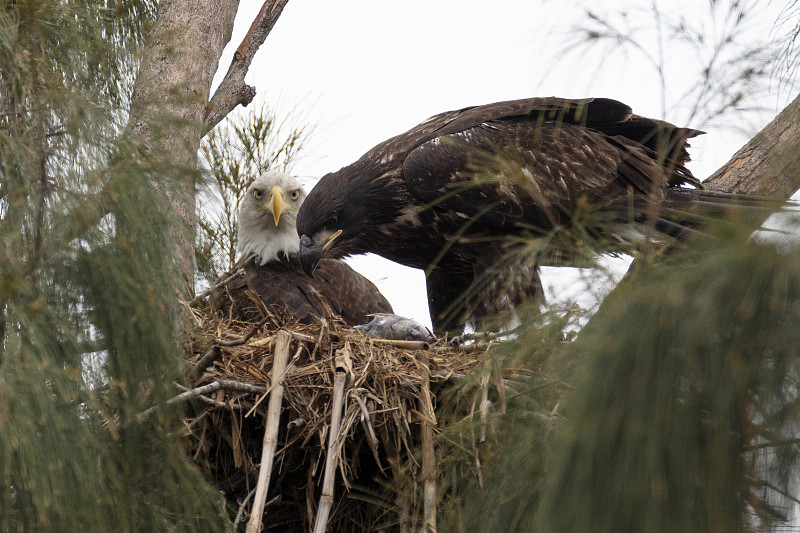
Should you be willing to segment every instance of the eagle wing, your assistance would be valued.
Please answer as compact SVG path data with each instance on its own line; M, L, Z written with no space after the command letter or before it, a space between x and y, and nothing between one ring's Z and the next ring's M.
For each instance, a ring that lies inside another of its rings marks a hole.
M272 261L260 266L249 263L245 266L246 274L244 278L236 278L225 287L222 294L215 295L211 302L228 316L244 321L256 321L262 318L257 306L248 294L248 290L256 293L268 310L278 315L288 314L307 324L314 323L315 317L325 316L311 289L315 290L326 299L335 313L351 326L363 324L369 321L368 315L376 313L392 313L391 305L373 284L342 261L328 259L321 261L313 279L304 274L296 255L292 255L286 261ZM224 279L231 274L225 274L219 279Z
M688 159L685 138L701 133L694 130L681 129L664 122L631 115L629 107L612 100L565 100L552 98L506 102L496 108L466 108L438 128L439 134L410 151L403 164L403 178L411 192L427 204L454 211L468 218L479 218L481 223L498 226L521 221L539 227L552 227L560 218L560 213L572 210L580 197L597 206L607 205L632 192L646 196L663 194L666 185L699 184L682 164Z
M326 297L334 312L341 316L348 325L359 325L369 322L368 315L380 313L394 313L391 305L373 283L350 267L346 262L340 260L322 259L315 270L313 279L306 278L314 288Z

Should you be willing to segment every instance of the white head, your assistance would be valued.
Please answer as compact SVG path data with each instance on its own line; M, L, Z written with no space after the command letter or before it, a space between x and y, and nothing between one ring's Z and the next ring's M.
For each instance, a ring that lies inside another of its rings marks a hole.
M266 172L251 183L240 205L238 239L238 249L240 260L255 257L256 263L261 265L285 255L298 252L299 238L296 231L296 221L297 211L305 198L306 194L299 182L293 177L281 172Z

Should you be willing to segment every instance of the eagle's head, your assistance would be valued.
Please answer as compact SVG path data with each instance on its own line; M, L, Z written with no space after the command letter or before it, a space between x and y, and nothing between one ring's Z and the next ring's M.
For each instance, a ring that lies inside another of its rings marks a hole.
M260 265L298 251L299 241L296 229L296 222L298 210L306 195L299 182L293 177L281 172L268 172L261 175L250 184L244 197L241 201L239 213L238 248L240 261L252 258Z
M361 161L323 177L309 194L297 217L297 232L300 237L299 258L305 272L311 276L322 257L339 258L376 250L393 235L392 228L409 202L407 188L403 186L402 175L398 168L387 172L380 168L370 166L366 160Z

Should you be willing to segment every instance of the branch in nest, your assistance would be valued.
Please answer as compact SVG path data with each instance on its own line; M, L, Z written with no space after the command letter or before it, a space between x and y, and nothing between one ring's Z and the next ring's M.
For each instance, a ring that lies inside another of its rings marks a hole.
M214 128L223 118L240 104L247 106L253 99L256 92L255 88L246 84L244 80L254 56L274 26L288 0L266 0L251 26L247 34L235 53L229 69L206 108L205 125L208 131Z
M326 532L329 515L333 502L333 495L335 476L335 472L338 456L339 429L341 421L344 390L346 378L345 365L343 361L336 361L335 369L332 412L327 449L322 492L313 531L315 533L322 533Z
M191 370L189 376L191 380L195 380L212 364L221 356L221 351L219 345L214 344L198 361L195 367Z
M264 387L228 380L219 379L211 383L182 393L168 400L162 405L153 406L138 414L136 418L138 422L146 422L160 407L172 405L182 402L187 401L202 395L207 395L221 389L230 391L245 392L256 394L263 394L268 390Z
M244 277L246 273L244 269L239 269L228 277L216 284L211 288L198 295L187 303L189 307L196 307L216 290L227 285L232 281L240 277Z
M310 291L311 293L317 301L319 306L323 313L324 317L328 322L329 324L333 324L338 317L331 307L329 303L325 297L313 287L309 286Z
M429 362L427 356L423 362L422 407L425 417L422 421L422 473L423 487L424 521L423 529L427 532L436 532L436 465L433 432L433 428L436 423L435 413L432 402L430 388L430 373Z
M454 353L454 350L466 353L478 352L488 350L491 346L503 341L497 340L486 342L479 342L455 348L452 346L434 346L430 348L430 351L437 353Z
M231 347L245 344L271 317L265 317L253 326L247 334L236 338L227 340L215 339L214 345L199 359L195 366L191 371L189 375L190 379L195 380L212 364L221 356L220 346ZM271 337L265 340L270 341Z
M261 463L252 513L246 529L247 533L257 533L261 526L263 512L265 505L275 452L277 445L277 440L283 393L283 381L288 360L291 337L286 331L277 332L274 360L272 371L271 389L265 432L262 445Z
M426 350L430 348L430 344L424 341L410 340L387 339L379 338L371 338L373 343L386 345L402 349L421 349Z
M219 346L230 347L238 346L244 344L253 337L258 330L272 318L271 316L266 316L253 326L248 333L240 337L228 340L218 340L214 343Z
M498 338L499 337L507 337L518 332L519 328L515 328L509 331L499 332L488 331L486 332L477 332L467 333L451 338L448 343L454 346L459 346L468 341L473 340L490 341Z
M370 416L369 410L366 404L357 392L351 395L357 402L361 411L361 423L365 433L374 458L381 472L384 472L384 468L380 460L378 451L379 449L379 444Z

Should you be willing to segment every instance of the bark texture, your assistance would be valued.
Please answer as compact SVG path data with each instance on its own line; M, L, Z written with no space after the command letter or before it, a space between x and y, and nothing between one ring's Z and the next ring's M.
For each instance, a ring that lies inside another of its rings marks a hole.
M765 127L733 156L731 160L709 177L704 183L707 188L718 191L763 196L779 199L787 199L800 188L800 96L798 96L770 123Z
M246 84L244 78L256 53L274 26L288 0L266 0L260 11L234 55L233 60L226 75L213 96L207 107L206 126L210 130L238 105L247 106L255 96L256 89Z
M179 225L171 230L176 243L181 270L185 281L185 297L193 293L195 217L195 182L197 167L197 154L205 128L204 122L207 102L213 77L223 50L231 36L239 0L161 0L157 19L146 40L139 71L134 87L128 126L155 150L166 155L177 175L164 178L175 178L177 182L163 187L180 219Z

